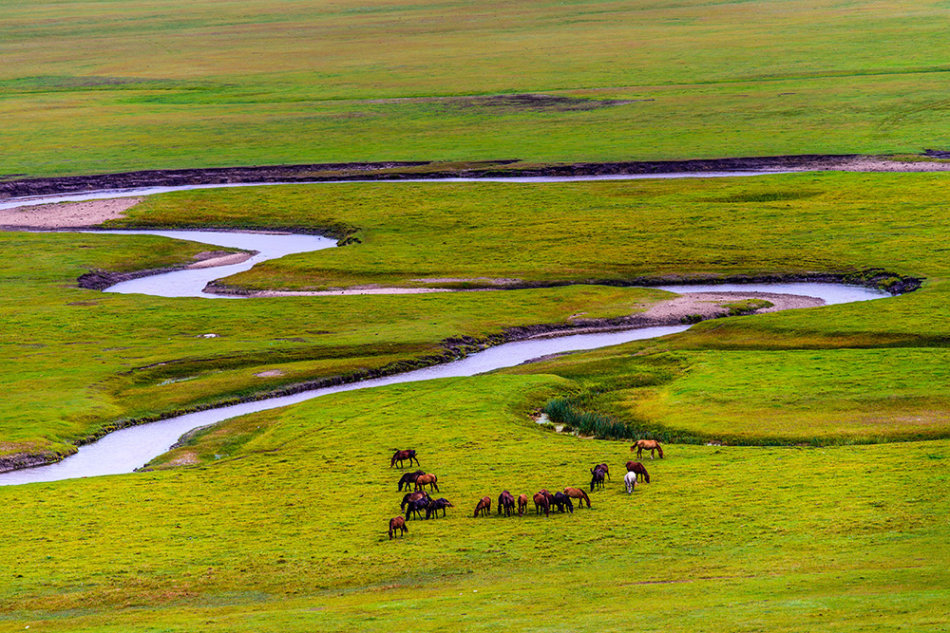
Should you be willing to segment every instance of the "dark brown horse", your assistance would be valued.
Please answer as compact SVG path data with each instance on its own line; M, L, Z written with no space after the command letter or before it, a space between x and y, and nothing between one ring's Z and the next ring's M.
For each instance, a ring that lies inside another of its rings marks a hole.
M605 475L607 480L610 480L610 478L608 466L606 463L596 465L593 469L594 470L601 470L603 471Z
M474 518L478 517L481 512L484 515L490 515L491 497L484 497L477 503L474 514Z
M626 464L626 468L628 472L635 472L637 475L639 480L649 483L650 479L649 474L641 462L628 461Z
M604 488L604 481L606 473L602 470L598 468L599 469L592 469L591 471L592 477L590 487L592 493L595 489L595 487Z
M404 473L398 483L398 489L400 492L405 484L406 489L410 489L410 485L414 483L419 475L424 474L424 471L418 470L412 473Z
M416 465L420 465L416 456L416 451L412 449L407 449L405 450L397 450L391 460L391 467L395 466L398 461L400 469L403 461L409 460L410 467L415 460Z
M658 452L661 459L663 458L663 451L658 440L640 439L631 447L631 451L636 450L637 452L637 458L640 459L644 450L650 450L652 460L654 457L654 452Z
M518 512L519 516L523 516L524 512L526 512L528 504L528 497L525 493L518 496Z
M402 516L398 516L391 519L389 523L389 539L392 540L396 531L400 531L400 538L408 531L404 518Z
M505 516L509 517L513 514L515 507L515 500L512 494L508 490L504 490L498 497L498 507L497 505L498 514L501 515L504 511Z
M423 511L426 511L431 501L430 497L421 497L407 503L405 514L405 519L408 521L413 514L417 515L421 520Z
M438 517L438 511L442 510L444 518L446 514L446 508L455 506L445 498L442 498L434 500L430 499L426 507L426 519L429 519L432 514Z
M541 492L533 494L533 501L536 508L536 514L540 514L543 508L544 515L549 517L550 503L548 497Z
M581 489L572 487L566 487L563 492L570 497L578 500L578 507L583 507L583 503L586 502L589 509L590 507L590 500L588 494Z
M566 494L562 492L555 492L551 503L557 506L559 512L564 512L565 505L570 513L574 512L573 504L570 497Z
M428 485L437 492L439 492L439 488L437 484L437 475L427 473L418 476L415 481L415 490L422 490L427 485Z
M404 509L407 504L420 499L428 499L429 497L428 493L424 491L420 491L416 492L407 493L403 498L401 504L401 509Z

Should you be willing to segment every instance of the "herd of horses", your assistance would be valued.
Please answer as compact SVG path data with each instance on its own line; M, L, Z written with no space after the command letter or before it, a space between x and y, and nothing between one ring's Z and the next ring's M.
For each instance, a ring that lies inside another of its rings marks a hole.
M432 498L426 488L433 492L439 492L437 475L418 470L410 473L404 473L397 484L398 492L406 491L399 508L406 514L393 517L389 523L389 540L397 534L402 537L408 530L407 521L414 516L421 519L424 512L426 520L437 516L440 509L444 518L447 508L456 507L446 498ZM582 488L566 487L561 491L553 493L543 488L532 496L536 515L549 516L552 511L573 513L575 500L582 509L585 503L591 508L590 497ZM497 513L506 517L523 516L528 510L529 499L527 494L520 494L517 498L507 490L503 490L497 499ZM624 477L625 491L631 495L639 482L650 483L650 477L642 462L628 461L625 465L627 471ZM590 491L604 487L604 482L610 479L608 464L602 463L590 469L591 476ZM639 440L631 448L641 458L644 451L650 451L651 459L656 451L663 459L663 450L657 440ZM419 465L415 450L397 450L391 460L391 468L408 460L411 467L413 461ZM491 515L492 497L486 496L477 501L472 518Z

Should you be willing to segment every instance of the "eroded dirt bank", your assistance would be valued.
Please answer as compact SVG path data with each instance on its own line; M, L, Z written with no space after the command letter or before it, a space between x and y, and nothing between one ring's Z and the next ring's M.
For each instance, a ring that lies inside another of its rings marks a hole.
M109 220L121 218L127 210L139 203L144 198L138 197L127 197L54 204L43 204L19 207L11 209L0 209L0 230L23 230L78 229L96 226Z
M885 156L849 155L814 155L698 159L674 161L583 162L563 164L520 166L517 159L473 162L461 167L456 163L444 163L428 161L405 161L358 163L333 163L166 170L152 170L94 175L12 180L0 183L0 199L17 197L72 193L109 189L122 189L140 187L219 184L261 182L317 182L331 180L380 180L499 177L554 177L628 175L659 173L693 173L723 171L950 171L950 162L924 161L897 161Z

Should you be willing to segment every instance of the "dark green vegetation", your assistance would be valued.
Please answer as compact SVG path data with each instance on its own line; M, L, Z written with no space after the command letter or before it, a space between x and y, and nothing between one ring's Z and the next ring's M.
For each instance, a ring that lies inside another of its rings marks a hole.
M947 96L950 86L945 41L950 24L943 0L898 0L844 3L834 0L681 1L447 2L226 0L97 2L0 0L0 147L0 174L35 176L183 167L404 159L465 161L516 158L532 162L750 156L815 153L917 153L927 147L947 148Z
M0 556L7 575L0 587L0 615L10 628L53 631L394 631L412 619L412 631L497 630L630 631L632 618L645 631L863 631L881 628L937 631L946 627L948 594L947 441L820 449L668 446L667 459L646 463L653 481L628 498L617 480L630 453L627 444L578 440L537 429L528 410L565 388L563 381L552 377L489 376L349 393L232 421L167 457L194 466L134 475L0 489L0 528L21 538L6 540ZM607 461L615 475L606 490L592 493L593 509L549 517L471 519L476 499L508 489L515 493L589 483L589 466ZM423 468L438 474L443 495L456 504L445 519L411 522L404 540L387 541L386 522L399 512L398 471L387 464L393 442L418 447Z
M413 630L499 630L795 631L942 630L948 626L950 407L945 233L949 180L938 175L802 175L745 180L561 184L542 186L449 184L291 187L184 193L154 198L133 210L129 224L326 228L361 240L336 250L288 258L228 282L255 288L414 284L421 278L502 278L544 283L653 276L888 272L927 278L918 292L874 302L715 320L674 337L553 359L491 375L347 393L225 422L154 461L152 472L0 489L0 525L11 537L0 550L0 622L18 630L103 631L394 631L411 619ZM204 247L136 236L0 233L5 259L0 270L3 447L9 452L67 449L69 441L113 422L352 372L402 366L449 353L439 342L448 337L486 337L509 327L624 314L667 296L657 291L583 285L505 291L423 295L304 297L223 301L116 296L71 287L88 267L124 270L186 260ZM630 443L582 439L541 429L530 416L556 400L590 416L596 433L620 435L595 423L619 421L639 433L683 441L787 446L667 445L666 459L646 462L653 481L628 498L619 481ZM592 497L594 508L563 516L471 519L477 498L587 484L592 464L609 462L615 481ZM435 522L410 521L406 539L388 542L385 526L399 510L390 448L411 446L457 508Z

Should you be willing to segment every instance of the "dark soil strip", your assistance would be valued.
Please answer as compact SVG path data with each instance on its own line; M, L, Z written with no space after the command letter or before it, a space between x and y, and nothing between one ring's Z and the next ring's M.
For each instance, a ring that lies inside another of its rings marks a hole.
M500 177L545 177L627 175L662 173L694 173L724 171L775 171L801 169L826 170L843 168L859 155L800 155L790 156L733 158L669 161L552 164L520 168L511 165L519 160L502 160L471 163L466 167L459 167L457 163L445 165L444 169L439 169L439 163L427 161L406 161L363 163L337 163L146 171L68 177L12 180L0 183L0 199L16 197L73 193L111 189L208 184L290 182L318 182L332 180L383 180Z

